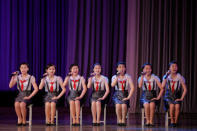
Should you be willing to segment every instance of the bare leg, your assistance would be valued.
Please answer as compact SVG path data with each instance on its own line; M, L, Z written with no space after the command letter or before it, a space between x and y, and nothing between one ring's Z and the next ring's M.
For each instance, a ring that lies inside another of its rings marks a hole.
M93 123L96 123L96 103L97 102L93 101L91 107L93 120Z
M72 123L75 124L76 122L75 113L76 111L75 106L75 102L72 100L70 100L70 113L72 117L72 121L73 119Z
M22 123L25 124L26 124L26 103L22 102L20 103L20 107L22 115L22 120L23 118Z
M15 111L18 118L18 123L22 123L22 116L20 107L20 103L19 102L15 102L14 107L15 105Z
M46 119L46 123L49 124L51 123L50 117L51 109L51 103L47 102L45 104L45 113Z
M144 103L145 114L146 118L146 124L150 124L150 104L148 103Z
M121 123L122 117L121 112L122 114L121 104L116 104L116 111L117 119L118 123Z
M154 119L155 108L155 104L156 103L152 102L150 104L150 124L154 124L153 118Z
M56 111L56 103L55 102L51 102L51 123L54 124L54 119Z
M80 109L80 101L78 100L75 101L76 113L76 123L78 124L79 123Z
M175 105L174 104L170 104L170 111L171 123L175 123L174 117Z
M175 123L179 122L178 121L180 110L180 104L176 104L175 107Z
M96 102L97 115L97 123L100 123L100 119L101 111L101 102L99 101Z
M127 111L127 105L126 104L122 104L122 123L126 123L126 119Z

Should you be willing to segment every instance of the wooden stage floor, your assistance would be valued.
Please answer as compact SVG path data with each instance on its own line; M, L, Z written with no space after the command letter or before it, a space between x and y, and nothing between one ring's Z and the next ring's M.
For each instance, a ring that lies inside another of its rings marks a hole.
M33 107L33 125L31 126L20 127L16 126L17 118L13 107L0 107L0 131L53 131L83 131L135 131L197 131L197 114L182 114L180 115L180 119L178 127L174 128L169 127L167 128L165 127L164 118L164 114L162 114L156 113L155 118L155 127L149 128L151 127L142 127L141 124L141 114L135 114L131 113L129 116L129 120L127 126L125 127L120 127L116 125L116 116L114 110L114 108L110 109L108 109L107 114L107 124L106 126L102 125L100 126L94 127L91 125L92 121L91 113L89 109L87 108L83 109L83 125L79 127L77 127L69 126L70 121L69 120L69 113L68 109L64 108L59 108L59 125L57 126L45 126L45 121L44 108L40 107Z

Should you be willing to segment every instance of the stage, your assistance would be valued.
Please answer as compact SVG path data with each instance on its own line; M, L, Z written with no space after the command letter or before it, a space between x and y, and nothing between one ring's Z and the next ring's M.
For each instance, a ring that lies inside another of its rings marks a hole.
M180 116L179 123L178 127L173 128L169 127L165 127L164 118L164 114L160 113L156 113L155 118L155 127L142 127L141 124L141 114L135 113L136 114L131 113L129 114L129 118L128 123L126 127L120 127L116 125L116 116L114 110L115 109L111 107L107 108L107 125L95 126L94 127L91 125L92 121L91 114L89 108L84 108L83 111L83 122L82 126L78 127L70 126L69 123L70 123L69 118L69 112L67 108L63 108L63 107L58 108L59 114L59 125L57 126L45 126L45 121L44 108L42 107L33 107L33 111L32 126L16 126L17 118L15 113L14 108L8 107L1 107L0 110L0 130L6 130L11 131L15 130L20 131L62 131L70 130L75 131L85 130L83 131L110 131L114 130L121 131L125 130L134 131L165 131L182 131L197 130L197 114L181 114ZM103 119L102 116L101 119Z

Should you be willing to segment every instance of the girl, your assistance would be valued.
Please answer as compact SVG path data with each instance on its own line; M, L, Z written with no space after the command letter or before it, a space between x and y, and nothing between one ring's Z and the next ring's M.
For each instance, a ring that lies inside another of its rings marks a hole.
M93 89L93 91L91 99L91 107L93 119L93 126L97 126L98 125L99 127L100 123L101 108L101 104L106 98L109 93L109 91L108 78L102 75L101 74L101 65L99 63L95 63L97 64L94 64L93 69L94 73L92 74L95 76L93 76L88 79L88 83L87 87Z
M184 98L186 94L187 90L184 77L182 76L180 75L182 74L177 73L178 69L178 66L176 62L173 61L169 63L169 70L163 78L162 87L165 87L165 92L164 101L167 108L169 107L170 109L171 124L170 126L176 127L177 125L180 109L180 105ZM183 89L183 93L181 93L181 88Z
M44 86L45 88L45 92L47 92L47 96L46 94L44 101L45 99L45 109L46 121L46 125L55 125L54 123L54 119L56 108L56 104L58 99L62 97L66 90L64 86L63 85L63 81L61 77L55 75L56 69L55 65L51 64L48 64L46 67L46 73L43 75L46 77L42 78L40 85L39 86L40 91ZM60 94L58 96L59 88L60 86L62 90Z
M117 65L117 75L115 75L112 77L112 81L111 86L114 87L115 87L115 92L112 98L115 104L116 109L116 113L118 122L117 124L120 126L126 126L126 120L127 108L129 104L129 100L131 97L134 91L134 86L133 82L131 78L127 73L126 75L126 64L123 62L119 62Z
M155 109L155 102L160 99L162 95L164 90L163 89L161 85L160 80L156 75L152 74L152 65L148 63L147 63L142 66L143 73L142 71L142 73L138 80L138 84L139 88L142 88L142 95L140 100L140 104L142 104L145 110L146 119L146 123L145 126L154 126L153 121ZM161 88L158 96L156 96L157 87Z
M81 125L79 123L80 105L80 101L84 96L87 90L87 88L86 86L84 77L80 76L79 73L79 66L76 64L72 64L69 69L70 72L68 76L66 77L64 82L63 85L66 86L68 85L69 87L70 92L69 93L68 99L70 106L70 112L72 116L72 124L73 126L77 126Z
M19 126L23 125L24 127L26 124L26 105L30 103L30 99L38 92L38 88L36 82L35 77L28 74L29 69L29 65L27 63L24 63L20 64L20 70L21 74L19 76L17 72L14 72L10 82L9 85L10 89L11 88L16 84L17 84L17 88L19 91L19 93L15 100L15 105L14 103L16 113L18 118L18 122L17 125ZM31 87L33 85L34 90L31 94Z

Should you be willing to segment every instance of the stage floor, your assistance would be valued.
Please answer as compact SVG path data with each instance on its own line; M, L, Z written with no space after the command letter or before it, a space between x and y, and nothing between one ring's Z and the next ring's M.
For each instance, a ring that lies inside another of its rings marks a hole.
M144 127L141 126L141 114L135 114L131 113L129 116L129 120L127 126L125 127L120 127L116 125L116 116L114 110L114 108L108 109L107 110L107 124L106 126L102 125L103 126L94 127L91 125L92 121L91 113L89 109L84 107L83 112L83 125L79 127L75 127L69 126L70 121L69 120L69 113L68 109L64 108L59 108L59 125L57 126L45 126L45 121L44 108L38 107L33 107L33 125L31 126L22 127L18 127L16 126L17 118L15 113L14 108L8 107L1 107L0 110L0 130L15 131L66 131L70 130L71 131L82 131L80 130L87 131L115 131L113 130L120 131L127 131L125 130L132 131L184 131L192 131L190 130L196 131L197 129L197 114L181 114L180 117L179 126L175 128L171 128L171 127L166 128L164 125L164 114L160 114L156 113L155 118L155 127L150 128Z

